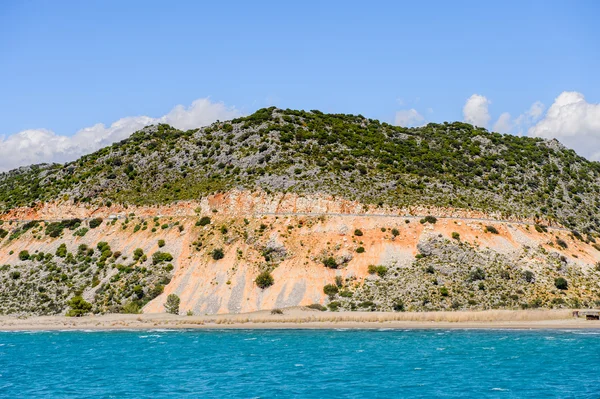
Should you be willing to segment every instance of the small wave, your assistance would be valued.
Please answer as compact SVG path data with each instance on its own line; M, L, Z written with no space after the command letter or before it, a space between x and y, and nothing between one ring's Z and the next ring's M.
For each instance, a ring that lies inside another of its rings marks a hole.
M252 341L258 339L255 337L251 338L247 338L243 340L245 341Z
M508 389L500 388L493 388L490 390L495 391L509 391Z

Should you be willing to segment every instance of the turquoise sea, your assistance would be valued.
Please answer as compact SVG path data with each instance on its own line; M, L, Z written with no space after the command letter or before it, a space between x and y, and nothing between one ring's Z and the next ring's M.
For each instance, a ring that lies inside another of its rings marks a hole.
M146 331L66 332L0 332L0 398L359 398L600 398L600 331L588 330L577 331L443 330L315 330L183 330L177 331L150 330Z

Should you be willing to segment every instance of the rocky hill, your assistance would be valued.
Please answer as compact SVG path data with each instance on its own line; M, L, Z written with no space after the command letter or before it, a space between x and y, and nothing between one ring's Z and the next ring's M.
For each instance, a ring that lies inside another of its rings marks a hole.
M251 116L183 132L166 125L150 126L134 134L128 139L64 165L40 165L23 168L0 175L0 209L5 211L18 207L59 200L94 204L118 203L132 205L165 204L180 200L194 200L213 193L237 189L308 194L323 193L368 204L397 207L420 205L472 210L490 214L536 219L544 223L557 223L586 234L600 231L600 163L588 161L554 141L491 133L464 123L430 124L424 127L411 129L393 126L360 116L323 114L317 111L306 112L271 108L259 110Z
M197 314L239 312L303 305L332 310L439 310L546 307L600 307L600 222L600 163L589 162L554 141L495 134L463 123L435 124L413 129L400 128L362 117L268 108L244 118L184 132L165 125L151 126L133 134L130 138L68 164L29 166L0 175L0 314L69 314L117 312L163 312L167 295L173 293L181 298L180 310Z

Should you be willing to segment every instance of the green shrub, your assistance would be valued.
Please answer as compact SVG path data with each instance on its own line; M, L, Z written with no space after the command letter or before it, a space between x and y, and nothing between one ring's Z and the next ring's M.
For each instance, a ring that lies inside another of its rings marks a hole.
M4 229L0 228L0 239L1 239L5 238L8 234L8 231Z
M387 273L388 270L387 267L380 265L370 265L369 264L368 269L369 274L376 274L380 277L384 277Z
M556 238L556 242L561 248L566 249L568 248L568 244L564 240L560 238Z
M429 216L427 216L420 220L420 223L423 224L427 223L434 224L437 222L437 218L433 216L427 215Z
M169 294L167 298L166 302L164 306L167 313L178 315L179 314L180 298L175 294Z
M405 309L405 305L403 301L399 299L395 301L394 302L392 306L393 310L397 312L403 312Z
M10 273L10 277L14 280L16 280L20 278L21 274L19 271L14 271Z
M323 292L327 295L332 299L339 291L338 287L336 285L332 284L328 284L323 287Z
M256 277L255 282L259 288L264 289L268 288L274 284L274 279L272 275L267 271L265 271L261 273Z
M196 226L205 226L211 223L211 218L207 216L204 216L196 222Z
M173 260L173 256L169 253L157 251L152 256L152 261L154 265L164 262L169 262Z
M165 246L166 245L165 240L161 239L159 240L158 241L158 247L161 248Z
M327 309L326 307L320 304L316 303L306 306L308 307L307 308L315 310L324 311L328 310Z
M101 225L103 221L103 219L99 217L100 218L95 218L89 221L89 227L92 229L94 229Z
M394 228L391 231L392 235L395 237L397 237L400 233L398 229Z
M452 238L455 240L460 240L460 234L457 232L452 232Z
M485 231L494 234L499 234L499 231L493 226L490 225L485 227Z
M546 233L547 231L547 227L545 226L540 225L536 224L535 226L535 230L539 233Z
M21 261L25 261L29 259L30 257L30 255L28 251L27 250L24 250L20 251L18 256Z
M562 277L557 277L559 278L556 278L554 283L555 283L556 288L560 289L561 290L567 290L568 288L568 283L566 279Z
M83 299L84 298L79 295L72 297L67 303L70 308L66 314L66 316L71 317L79 317L89 313L92 308L91 304Z
M530 283L534 281L535 279L534 273L528 270L524 272L524 277L526 281Z
M481 280L485 280L486 276L484 270L478 267L473 270L470 271L468 278L468 280L472 282Z
M62 243L57 249L55 253L55 255L59 257L64 258L67 256L67 248L65 243Z
M81 227L83 228L80 228L73 233L74 236L83 237L86 235L89 230L89 229L85 227Z
M328 257L324 259L323 258L323 262L324 266L329 268L336 269L338 266L337 262L334 257Z
M62 233L65 228L69 228L70 230L74 230L80 226L81 220L77 218L73 219L69 219L58 222L52 222L46 225L45 234L53 238L59 237Z
M222 248L216 248L212 251L211 255L214 260L219 260L224 258L224 252Z
M354 231L354 235L357 236L363 236L363 232L359 229L357 229Z
M136 248L133 253L133 260L136 261L140 259L144 254L143 250L140 248Z
M449 291L446 287L442 286L439 290L442 297L445 297L449 296Z
M365 248L361 246L359 246L356 250L357 253L363 253L365 252Z
M130 314L138 314L142 313L140 307L138 303L134 301L130 301L122 307L121 312L121 313Z

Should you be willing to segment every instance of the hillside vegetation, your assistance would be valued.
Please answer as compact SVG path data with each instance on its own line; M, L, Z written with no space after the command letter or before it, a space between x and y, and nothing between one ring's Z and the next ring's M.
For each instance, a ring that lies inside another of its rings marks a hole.
M149 126L123 141L64 165L38 165L18 169L0 175L0 209L4 211L45 201L66 200L82 203L164 204L179 200L196 199L209 194L235 188L270 192L325 193L365 203L398 207L419 204L481 211L485 213L538 219L542 222L555 221L590 237L600 231L600 163L588 161L554 141L492 133L465 123L430 124L420 128L402 128L359 116L267 108L245 117L199 129L181 131L167 125Z

